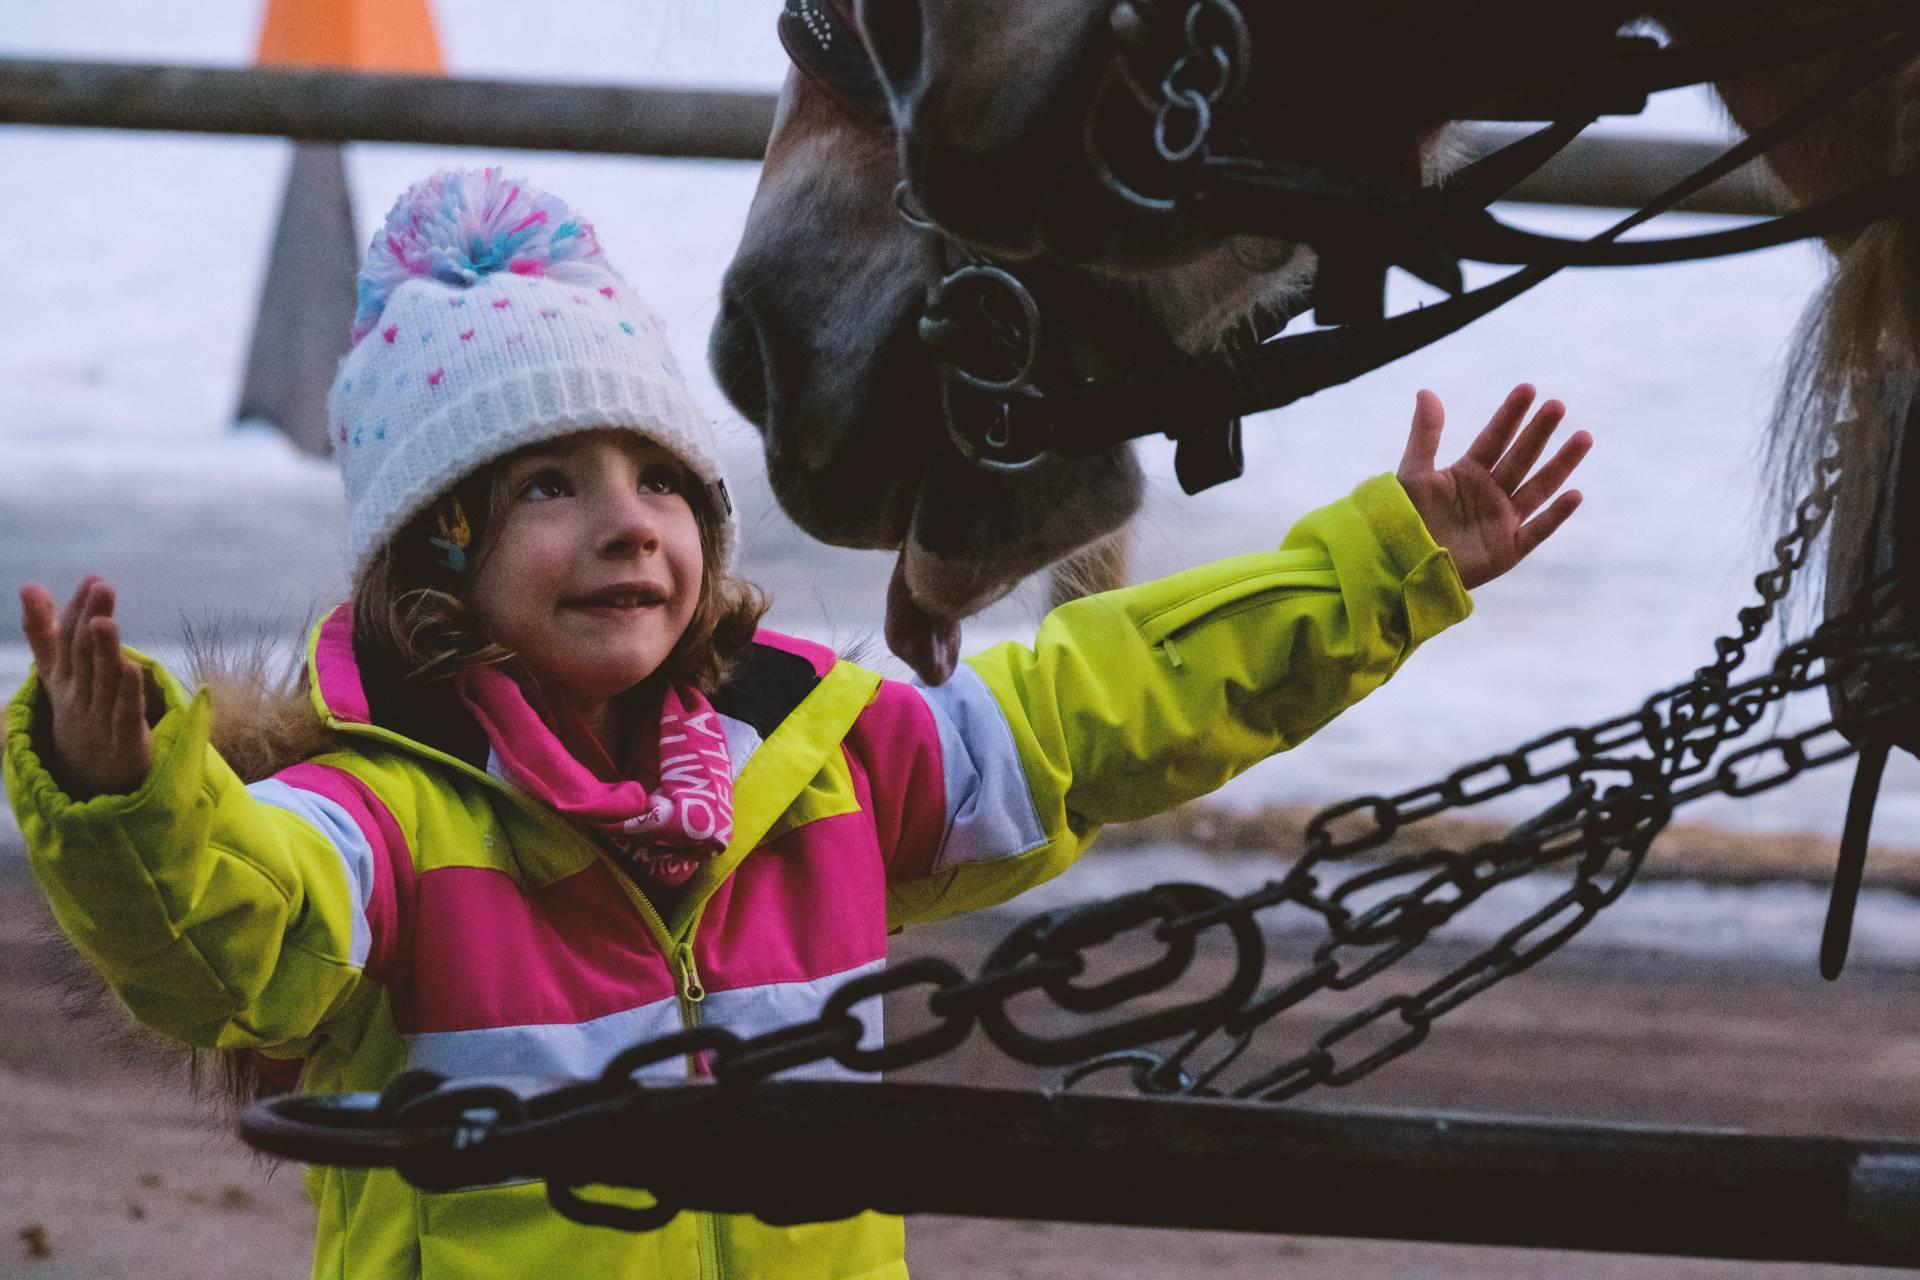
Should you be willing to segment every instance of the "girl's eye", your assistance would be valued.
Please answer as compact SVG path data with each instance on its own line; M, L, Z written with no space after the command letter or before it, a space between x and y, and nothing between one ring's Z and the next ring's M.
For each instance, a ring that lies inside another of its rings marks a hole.
M557 470L548 469L537 472L521 484L520 491L522 496L535 500L545 500L568 495L571 491L565 476Z
M684 491L685 483L683 474L678 467L664 463L655 463L644 466L640 478L640 487L645 492L658 495L676 494Z

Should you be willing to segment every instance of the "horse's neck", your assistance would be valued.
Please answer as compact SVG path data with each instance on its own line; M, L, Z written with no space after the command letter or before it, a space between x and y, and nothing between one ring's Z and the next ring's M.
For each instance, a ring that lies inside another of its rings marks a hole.
M1920 161L1920 140L1910 126L1906 138L1900 138L1902 110L1920 126L1920 64L1909 64L1906 75L1886 78L1862 91L1839 110L1772 150L1767 161L1793 204L1802 204L1845 192L1886 176L1904 164ZM1862 0L1747 0L1733 5L1724 0L1662 0L1647 12L1679 44L1711 43L1864 7ZM1847 55L1833 55L1796 66L1728 79L1714 86L1736 124L1748 132L1765 126L1846 71Z

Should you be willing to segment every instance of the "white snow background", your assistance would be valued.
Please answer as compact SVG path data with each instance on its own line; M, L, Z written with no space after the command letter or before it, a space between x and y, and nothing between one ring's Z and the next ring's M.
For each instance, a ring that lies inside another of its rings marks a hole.
M1194 499L1178 492L1166 441L1145 443L1153 498L1137 527L1140 576L1278 542L1295 516L1398 462L1415 389L1437 389L1453 423L1442 456L1454 457L1511 385L1525 379L1565 401L1598 444L1577 480L1588 501L1573 523L1512 574L1478 593L1474 618L1430 644L1384 689L1300 748L1250 771L1222 793L1224 803L1318 802L1409 787L1554 728L1623 713L1709 659L1779 534L1766 510L1759 448L1784 349L1824 267L1813 249L1794 247L1707 264L1565 274L1462 334L1353 384L1247 422L1248 476ZM42 581L63 597L86 570L106 572L119 590L128 641L174 657L183 623L223 614L230 628L276 636L341 593L339 485L330 463L301 456L267 430L235 430L232 419L291 147L284 140L0 127L6 334L0 345L0 585ZM889 557L822 548L798 535L767 496L754 433L722 400L705 370L705 340L757 175L753 165L356 144L347 153L363 240L407 184L440 165L496 163L564 197L595 222L610 257L662 312L698 396L717 418L747 514L744 570L775 594L774 624L839 643L878 629ZM504 0L441 0L436 13L450 75L772 89L786 69L773 29L779 0L584 0L554 14ZM0 55L237 65L250 63L263 6L256 0L69 0L8 7ZM1841 764L1751 801L1703 801L1682 814L1740 830L1838 833L1851 769ZM1920 766L1903 757L1890 768L1874 835L1891 846L1920 846ZM1662 95L1647 115L1606 128L1674 136L1723 136L1715 108L1692 92ZM1031 630L1040 597L1029 588L969 627L969 650ZM1597 230L1617 214L1507 206L1509 219L1564 233ZM29 661L14 625L0 639L0 685L16 688ZM1785 921L1757 895L1738 896L1750 939ZM1809 898L1793 908L1793 950L1811 955ZM1641 234L1679 234L1724 221L1676 216ZM1071 877L1084 892L1105 892L1108 874L1089 865ZM1812 696L1786 722L1813 723L1825 706ZM1522 795L1493 806L1515 817L1537 806Z

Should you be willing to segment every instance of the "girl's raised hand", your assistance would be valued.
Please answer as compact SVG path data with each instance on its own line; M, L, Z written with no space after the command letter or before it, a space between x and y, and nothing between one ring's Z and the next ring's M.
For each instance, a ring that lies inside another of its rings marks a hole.
M122 653L117 625L113 619L114 589L90 574L56 621L53 601L46 589L34 584L21 589L23 628L51 709L49 767L62 786L76 798L136 790L151 766L151 736L146 716L145 676L141 668Z
M1463 584L1470 590L1507 572L1563 524L1582 501L1578 489L1556 494L1591 448L1592 438L1585 430L1573 433L1545 464L1528 476L1566 412L1563 404L1549 399L1522 429L1536 389L1524 383L1514 389L1464 455L1448 468L1435 469L1445 411L1433 391L1419 391L1409 440L1397 476L1435 542L1450 551Z

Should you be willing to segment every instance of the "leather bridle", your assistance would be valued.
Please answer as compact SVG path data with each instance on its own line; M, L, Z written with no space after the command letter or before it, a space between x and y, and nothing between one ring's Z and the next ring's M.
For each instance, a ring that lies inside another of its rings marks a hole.
M1620 237L1808 126L1920 52L1920 9L1905 0L1713 46L1666 49L1641 36L1614 36L1596 50L1588 73L1507 87L1458 106L1461 119L1542 119L1556 122L1411 195L1318 168L1274 163L1213 146L1244 108L1255 44L1236 0L1190 0L1176 22L1148 0L1118 0L1112 11L1115 99L1136 112L1148 146L1134 146L1120 165L1111 129L1086 132L1095 168L1117 200L1163 216L1205 216L1210 227L1310 243L1321 258L1312 304L1323 329L1255 341L1121 379L1047 378L1041 309L1018 271L968 249L896 195L904 219L942 240L949 269L930 289L921 334L941 362L949 431L960 451L984 467L1027 466L1043 453L1090 454L1163 429L1177 441L1176 471L1192 493L1240 474L1240 419L1338 385L1429 345L1571 266L1620 266L1710 258L1858 228L1920 200L1920 172L1910 171L1821 204L1729 231L1627 243ZM1851 52L1845 72L1799 107L1590 241L1566 240L1513 228L1486 210L1601 115L1637 113L1653 91ZM863 125L887 126L886 93L863 48L847 0L786 0L780 35L795 65ZM1454 295L1443 302L1390 318L1385 313L1385 273L1396 265ZM1519 266L1521 270L1472 291L1461 290L1465 261Z

